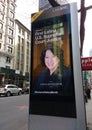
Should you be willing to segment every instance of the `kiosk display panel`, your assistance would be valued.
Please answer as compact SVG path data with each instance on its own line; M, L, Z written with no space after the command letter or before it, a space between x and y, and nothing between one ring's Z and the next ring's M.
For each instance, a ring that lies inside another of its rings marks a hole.
M32 15L32 26L31 47L31 75L30 80L31 78L30 99L31 100L30 107L30 113L33 114L41 115L56 116L71 117L76 118L76 114L75 95L73 69L72 54L71 25L71 17L70 10L69 6L64 5L66 6L62 6L55 8L51 8L47 10L38 12L38 13Z

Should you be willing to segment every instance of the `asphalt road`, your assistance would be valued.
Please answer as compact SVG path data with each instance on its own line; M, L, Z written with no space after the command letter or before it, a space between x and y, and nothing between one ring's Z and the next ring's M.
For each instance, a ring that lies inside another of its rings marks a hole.
M0 97L0 130L28 130L28 119L29 113L28 115L29 100L29 94L25 94L27 95L16 96L6 97Z
M28 130L28 123L29 115L28 111L29 107L29 94L25 94L27 95L16 96L6 97L0 97L0 130ZM92 92L91 94L91 98L88 102L87 104L86 102L86 112L87 124L88 130L92 130Z

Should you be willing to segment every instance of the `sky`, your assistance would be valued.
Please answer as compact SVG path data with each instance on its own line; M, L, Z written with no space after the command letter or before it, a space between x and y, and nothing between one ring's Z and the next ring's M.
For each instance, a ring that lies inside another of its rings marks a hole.
M17 19L25 26L30 30L31 30L31 14L38 11L38 6L39 8L38 4L38 0L17 0L16 5L16 19ZM92 10L91 8L88 12L87 10L87 14L85 24L85 37L83 51L83 57L87 57L89 56L89 52L91 48L92 50L92 44L91 46L92 42L91 44L92 40L92 30L91 32L92 28ZM85 6L87 6L92 5L92 0L85 0ZM78 10L80 7L80 0L71 0L71 2L72 2L76 1L78 6Z
M22 21L23 25L25 25L29 30L30 28L30 22L31 14L38 11L38 0L17 0L16 5L16 14L15 12L16 16L15 14L16 19L18 19L21 23Z

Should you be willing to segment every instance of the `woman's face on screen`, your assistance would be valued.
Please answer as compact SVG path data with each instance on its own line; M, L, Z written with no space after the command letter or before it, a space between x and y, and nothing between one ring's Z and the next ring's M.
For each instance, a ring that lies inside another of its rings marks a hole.
M56 70L59 64L60 60L58 57L53 54L51 50L47 50L45 56L45 64L48 69L49 69L51 74Z

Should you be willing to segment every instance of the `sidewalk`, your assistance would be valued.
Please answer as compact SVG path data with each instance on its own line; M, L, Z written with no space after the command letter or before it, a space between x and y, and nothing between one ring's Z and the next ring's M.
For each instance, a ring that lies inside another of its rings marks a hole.
M86 105L86 115L87 123L87 127L88 129L86 130L92 130L92 89L91 92L91 99L88 100L88 103L84 104Z

